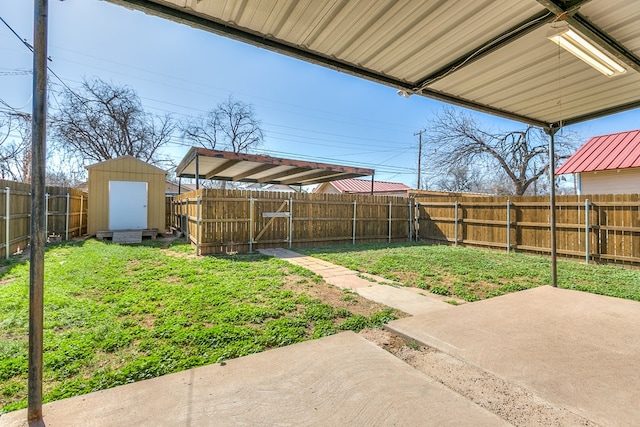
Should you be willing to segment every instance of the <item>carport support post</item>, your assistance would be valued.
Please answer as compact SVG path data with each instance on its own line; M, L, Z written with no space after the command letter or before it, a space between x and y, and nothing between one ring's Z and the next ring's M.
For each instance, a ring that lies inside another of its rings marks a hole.
M551 125L543 131L549 135L549 169L550 191L550 213L549 217L550 223L551 269L551 283L553 287L557 287L557 253L556 230L556 217L555 213L556 207L556 198L555 187L556 183L555 178L555 142L554 138L555 134L560 128L556 125Z
M590 203L588 198L585 201L585 264L589 264L590 258L590 226L589 217Z
M9 259L10 249L10 192L10 188L6 186L5 191L6 202L5 225L5 235L6 239L5 252L5 259Z
M30 251L29 300L28 396L27 420L31 424L42 424L42 385L43 339L43 303L44 281L44 256L47 215L46 210L45 181L46 167L47 65L47 42L48 0L34 0L33 85L31 161L31 188Z
M199 188L199 157L196 153L195 160L195 172L196 186L196 190L200 189Z

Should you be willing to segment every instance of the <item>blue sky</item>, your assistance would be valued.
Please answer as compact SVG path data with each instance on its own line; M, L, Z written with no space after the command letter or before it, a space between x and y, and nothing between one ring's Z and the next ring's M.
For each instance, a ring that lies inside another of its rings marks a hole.
M71 87L78 86L83 78L97 77L121 85L128 85L136 91L148 111L160 114L171 112L176 118L199 115L213 108L229 95L253 105L266 133L266 142L260 150L269 155L372 168L376 169L376 179L402 182L416 187L417 138L413 134L426 125L431 115L444 107L443 103L416 96L407 99L397 96L396 89L384 86L238 42L98 0L49 0L49 52L51 69ZM32 65L31 52L0 22L0 98L14 107L29 111L32 81L30 74L16 74L16 70L30 70ZM640 109L570 127L585 137L640 128ZM33 36L33 2L29 0L1 0L0 15L21 36L31 43ZM518 129L525 125L479 113L472 113L491 128ZM188 149L177 135L168 152L178 162ZM60 83L55 77L49 76L52 83Z

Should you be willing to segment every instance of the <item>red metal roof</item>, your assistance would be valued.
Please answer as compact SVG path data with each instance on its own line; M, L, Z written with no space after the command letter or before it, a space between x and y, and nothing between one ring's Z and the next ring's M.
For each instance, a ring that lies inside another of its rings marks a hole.
M331 182L338 190L344 193L371 193L371 180L355 179L344 179ZM374 181L373 192L376 193L390 193L405 192L411 188L402 183L378 181Z
M640 130L631 131L593 137L584 144L563 164L555 171L555 175L574 173L632 168L640 167Z

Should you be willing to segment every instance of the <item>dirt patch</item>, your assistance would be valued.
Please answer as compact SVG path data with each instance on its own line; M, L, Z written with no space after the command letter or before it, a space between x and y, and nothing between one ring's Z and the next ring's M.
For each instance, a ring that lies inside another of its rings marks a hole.
M316 281L312 278L308 278L294 275L288 275L282 289L290 290L297 294L305 294L312 298L320 300L336 308L343 308L349 311L355 315L362 315L368 317L373 314L389 308L388 306L372 301L362 297L353 291L340 289L323 281ZM393 310L398 318L403 318L408 316L407 314L398 310Z
M7 279L0 279L0 286L7 285L15 280L13 278L9 278ZM0 274L2 271L3 270L0 270Z
M414 342L410 342L387 331L367 329L360 332L360 335L379 346L428 376L516 426L596 426L598 425L566 409L554 405L524 389L453 357L429 347L421 346Z

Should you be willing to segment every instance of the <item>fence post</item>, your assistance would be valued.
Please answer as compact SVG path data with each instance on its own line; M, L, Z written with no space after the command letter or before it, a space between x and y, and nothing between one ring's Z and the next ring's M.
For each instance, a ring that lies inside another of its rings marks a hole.
M458 221L459 208L459 204L458 200L456 200L454 206L454 246L458 246L458 230L459 226Z
M196 198L196 255L200 255L200 238L201 234L200 225L200 200L201 196L199 194Z
M83 236L83 195L82 193L80 199L80 203L79 230L79 237Z
M388 223L388 229L389 227L388 234L388 243L391 243L392 225L392 203L393 202L389 201L389 213L388 218L389 216Z
M5 188L6 205L5 224L6 232L5 234L6 238L5 255L5 259L9 259L10 249L10 191L10 187Z
M352 234L352 244L355 245L356 233L356 214L357 200L354 200L353 205L353 215Z
M45 193L45 243L48 239L48 227L49 209L48 207L49 203L49 193Z
M190 241L189 227L190 217L189 212L190 198L186 197L184 201L185 201L184 211L182 220L183 219L185 223L183 226L185 227L185 237L186 235L188 241Z
M175 225L175 220L174 203L173 196L171 196L170 203L170 227L174 227L176 224Z
M415 226L414 224L415 237L415 241L418 242L419 240L419 225L420 215L419 206L420 204L417 200L414 207L415 211L414 214L414 218Z
M409 242L413 241L413 235L412 208L412 203L411 199L409 199L408 204L408 210L409 230Z
M510 209L511 203L509 199L507 201L506 210L507 208L506 217L506 222L507 246L507 253L511 252L510 251L511 241L511 214Z
M588 198L585 201L585 263L589 265L590 257L590 232L589 213L590 203Z
M250 196L249 201L250 206L249 207L249 215L250 213L249 222L249 252L252 253L253 251L253 226L254 218L253 220L254 212L254 200L252 196Z
M292 247L293 227L293 217L292 202L292 198L290 198L289 201L289 249L293 248Z
M70 195L68 191L66 194L66 208L65 229L65 240L69 240L69 220L70 200Z

